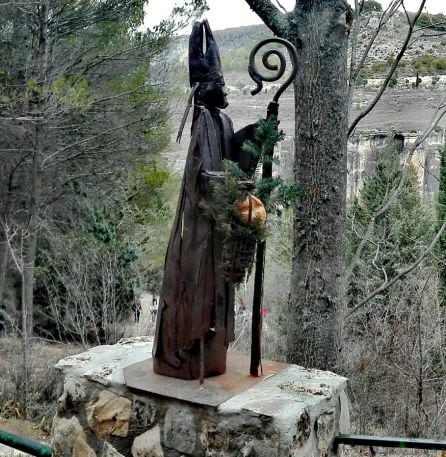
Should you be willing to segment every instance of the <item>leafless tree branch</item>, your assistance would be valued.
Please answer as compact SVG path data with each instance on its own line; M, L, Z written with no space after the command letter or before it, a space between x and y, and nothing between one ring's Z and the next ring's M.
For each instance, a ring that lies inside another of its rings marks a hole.
M288 13L288 12L284 6L283 6L279 0L275 0L279 8L286 14Z
M399 271L400 272L389 281L386 280L382 285L371 292L368 296L363 299L353 308L347 313L346 318L350 317L377 295L389 288L399 280L419 266L433 250L440 239L446 228L446 221L444 221L440 229L431 243L425 251L419 256L417 260L407 267Z

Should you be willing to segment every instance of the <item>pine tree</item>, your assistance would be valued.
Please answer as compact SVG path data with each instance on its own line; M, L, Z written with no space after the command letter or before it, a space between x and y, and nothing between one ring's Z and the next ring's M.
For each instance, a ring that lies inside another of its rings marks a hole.
M191 0L175 9L176 17L145 33L140 30L144 17L145 0L43 0L21 3L0 1L1 13L0 20L0 196L0 304L2 300L6 274L14 269L12 262L8 262L7 249L20 249L20 255L15 256L22 284L22 313L25 333L32 335L36 257L43 234L65 233L81 224L70 216L80 201L79 194L88 195L90 205L106 209L125 188L127 180L139 162L145 163L155 156L166 143L167 102L165 86L156 81L157 73L163 64L159 57L179 21L184 24L197 9L203 9L203 0ZM78 216L86 213L76 208Z
M441 226L446 217L446 144L440 152L439 188L438 194L437 213L439 226ZM440 261L439 269L440 277L440 281L441 301L444 301L444 297L446 292L446 234L443 234L439 241L437 250Z
M358 420L361 432L386 424L385 433L400 433L416 436L426 433L429 425L423 414L438 393L438 356L441 352L441 330L437 317L440 313L437 304L437 284L432 261L427 261L371 299L349 317L346 327L344 350L345 355L344 368L348 373L357 402ZM399 272L415 262L434 238L436 226L432 209L422 200L415 168L410 165L409 174L399 199L395 201L389 210L376 220L372 233L354 270L348 289L348 306L352 309L379 287L395 278ZM348 258L352 257L366 230L374 212L399 185L402 172L401 156L393 149L388 147L379 152L373 176L365 184L359 196L353 200L349 209Z
M415 260L429 243L434 234L433 216L430 210L422 201L415 169L410 165L409 177L404 185L404 189L400 197L384 215L377 219L372 236L365 249L360 264L355 268L352 282L349 286L349 300L351 304L359 301L384 282L392 279L403 266L407 266ZM401 178L402 168L398 154L394 149L388 147L379 152L374 174L370 180L365 183L359 197L354 199L349 210L348 254L350 258L366 230L372 216L385 200L391 192L395 190ZM384 298L380 296L373 300L380 301Z

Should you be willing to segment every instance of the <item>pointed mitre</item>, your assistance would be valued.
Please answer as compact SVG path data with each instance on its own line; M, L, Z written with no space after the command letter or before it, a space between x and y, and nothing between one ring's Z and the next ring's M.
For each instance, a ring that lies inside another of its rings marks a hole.
M194 22L189 41L189 66L190 84L192 87L196 83L210 82L223 77L221 70L221 62L219 50L207 20L201 22ZM205 35L206 50L203 49L203 31Z

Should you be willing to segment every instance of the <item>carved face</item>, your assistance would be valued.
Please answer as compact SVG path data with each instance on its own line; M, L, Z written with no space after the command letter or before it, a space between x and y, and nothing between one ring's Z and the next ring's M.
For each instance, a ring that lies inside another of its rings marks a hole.
M224 109L228 106L227 96L227 92L225 87L225 83L223 77L211 82L202 83L198 92L197 99L201 102L206 105L210 107L214 107Z

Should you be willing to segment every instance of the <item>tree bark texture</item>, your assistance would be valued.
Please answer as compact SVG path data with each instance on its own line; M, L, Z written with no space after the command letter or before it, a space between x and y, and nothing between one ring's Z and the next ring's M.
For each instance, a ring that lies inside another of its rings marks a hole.
M298 1L296 13L297 27L301 45L299 50L300 66L295 85L296 120L295 141L295 179L301 189L301 195L295 207L293 263L289 307L293 319L289 321L287 332L287 361L324 369L335 367L339 346L339 334L342 330L342 319L344 299L346 211L347 143L348 113L347 80L348 11L344 1Z
M8 264L8 248L6 240L4 231L0 225L0 337L4 336L5 332L5 318L4 311L5 311L3 298L5 289L6 273L7 268Z
M48 135L46 129L46 101L45 96L38 93L33 96L29 102L31 110L35 113L37 118L34 123L33 151L29 195L28 199L29 203L29 221L27 231L22 233L24 249L23 258L22 289L22 303L23 335L25 339L33 334L34 287L35 277L35 268L37 249L37 240L40 227L40 219L42 184L42 162L43 154L46 148L46 139ZM48 37L48 26L50 7L48 0L43 0L39 8L39 31L32 68L39 82L45 83L47 79L49 54L51 44Z
M27 336L32 336L33 330L33 325L34 279L37 242L37 231L28 235L24 242L23 270L22 277L22 308L23 330L26 331Z
M3 302L3 298L5 287L6 273L8 261L8 248L5 236L4 230L0 227L0 307ZM1 306L0 311L1 313Z
M295 179L301 190L301 195L295 205L293 260L287 331L287 362L325 369L335 367L338 352L344 303L346 197L348 105L347 88L347 59L348 39L352 11L345 0L297 0L295 9L287 14L282 14L267 0L246 0L253 10L260 16L273 32L291 41L297 48L299 59L299 68L295 83L296 126L295 131Z

